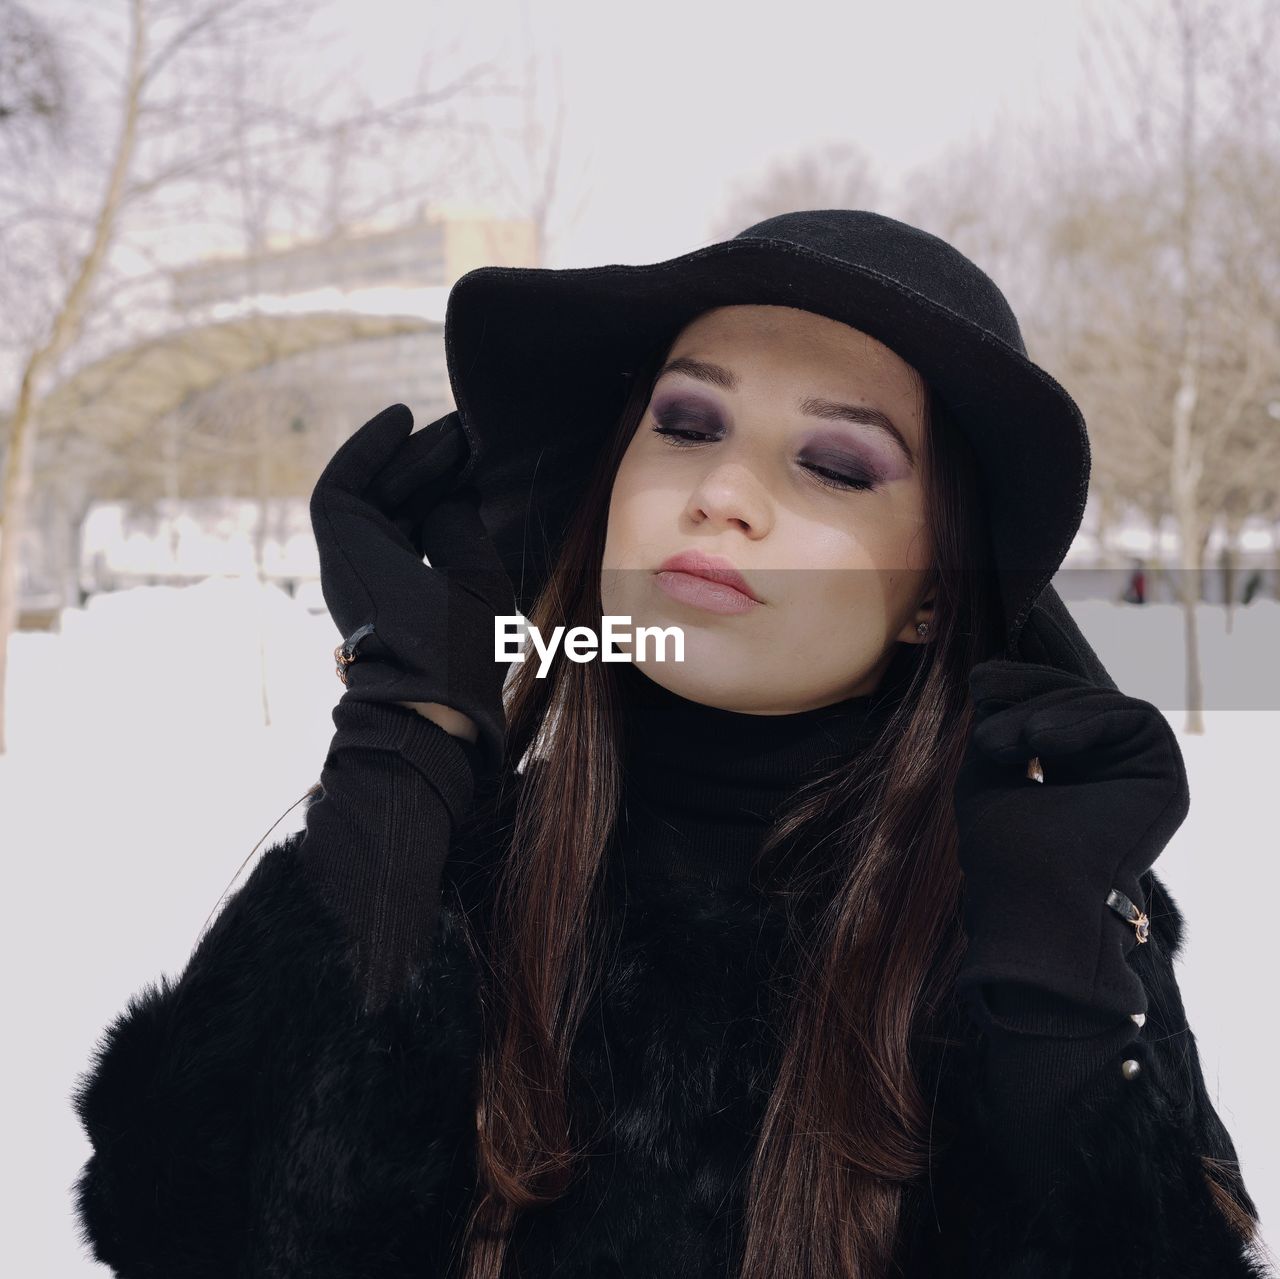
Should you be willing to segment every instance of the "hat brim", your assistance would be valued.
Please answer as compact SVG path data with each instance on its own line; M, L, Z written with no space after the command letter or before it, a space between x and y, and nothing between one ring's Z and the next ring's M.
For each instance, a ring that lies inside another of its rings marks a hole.
M622 409L636 365L703 310L741 303L792 306L839 320L873 336L918 370L970 442L977 458L1001 588L1008 642L1014 642L1035 600L1061 563L1081 523L1088 486L1091 454L1084 420L1075 402L1054 378L1006 341L886 275L784 240L754 238L724 241L659 263L559 269L485 266L462 275L449 293L445 329L446 360L453 396L473 453L466 474L481 494L481 516L515 585L517 604L525 614L542 588L599 449Z

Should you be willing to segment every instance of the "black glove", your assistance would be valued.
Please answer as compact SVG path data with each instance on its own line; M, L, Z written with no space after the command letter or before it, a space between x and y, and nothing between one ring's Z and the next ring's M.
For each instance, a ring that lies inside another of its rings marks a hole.
M955 799L960 861L965 875L964 924L969 946L956 984L960 990L991 981L1027 982L1098 1010L1127 1014L1147 1011L1146 990L1126 958L1140 942L1139 928L1106 900L1114 887L1144 911L1139 882L1189 812L1189 792L1183 759L1174 732L1156 706L1048 666L992 658L973 667L969 682L975 708L974 728L957 781ZM1030 757L1039 757L1044 782L1027 776Z
M338 449L317 481L309 505L320 561L322 594L353 658L345 669L348 700L390 703L406 701L443 703L470 717L477 725L482 769L496 772L503 760L506 724L502 690L509 664L494 661L494 617L517 614L512 584L480 519L474 486L456 487L469 455L456 411L411 434L413 416L405 405L395 404L371 419Z

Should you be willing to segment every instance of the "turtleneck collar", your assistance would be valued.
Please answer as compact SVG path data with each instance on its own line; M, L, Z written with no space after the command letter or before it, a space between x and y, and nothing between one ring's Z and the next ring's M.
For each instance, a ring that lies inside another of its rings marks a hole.
M645 875L739 886L747 884L755 855L774 819L800 785L870 742L886 700L877 693L851 697L825 706L777 716L739 712L694 702L659 685L631 662L617 665L624 721L623 799L618 852L627 871L638 870Z

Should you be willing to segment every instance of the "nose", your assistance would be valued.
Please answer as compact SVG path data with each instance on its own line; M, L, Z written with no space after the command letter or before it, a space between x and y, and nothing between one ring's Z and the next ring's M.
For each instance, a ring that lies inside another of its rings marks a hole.
M771 526L773 517L768 495L764 487L750 469L739 462L725 461L705 473L691 494L686 509L696 524L710 523L736 527L750 536L757 538L765 535Z

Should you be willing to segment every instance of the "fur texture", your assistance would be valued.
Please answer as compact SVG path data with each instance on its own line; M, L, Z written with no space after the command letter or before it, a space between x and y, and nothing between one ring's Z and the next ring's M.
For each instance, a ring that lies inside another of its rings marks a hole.
M430 964L377 1016L364 1015L338 924L297 871L296 836L269 850L202 940L179 980L146 988L110 1026L74 1101L95 1150L75 1186L84 1242L120 1276L314 1276L350 1279L443 1276L474 1181L471 1145L477 977L458 919L466 895L448 896ZM618 914L597 1000L575 1047L575 1123L593 1149L582 1177L558 1204L521 1217L512 1246L522 1278L731 1276L736 1263L743 1180L775 1062L772 967L783 939L777 917L746 895L638 881L609 896ZM1059 1195L1027 1204L986 1142L978 1037L962 1023L938 1081L937 1131L951 1137L930 1175L910 1188L900 1274L915 1279L1145 1279L1256 1279L1266 1273L1220 1211L1203 1171L1204 1154L1231 1163L1236 1153L1209 1100L1172 971L1183 925L1177 906L1152 876L1154 942L1134 952L1151 997L1139 1079L1101 1090L1079 1122L1079 1144ZM1235 1198L1247 1213L1253 1208L1237 1180Z
M743 1186L754 1139L774 1074L772 995L768 977L784 935L778 917L747 896L730 890L689 892L673 884L635 878L624 895L613 894L615 939L601 991L575 1043L574 1062L578 1083L573 1110L582 1136L593 1138L590 1175L549 1212L525 1216L515 1241L523 1275L724 1276L738 1243L734 1226L741 1213Z
M376 1016L364 1016L355 963L336 922L297 867L297 834L267 851L200 941L180 979L145 988L108 1029L73 1100L94 1149L74 1188L84 1242L122 1277L314 1276L319 1279L439 1275L452 1189L468 1182L466 1133L473 1130L474 974L453 915L446 910L428 972L418 971L396 1000Z

